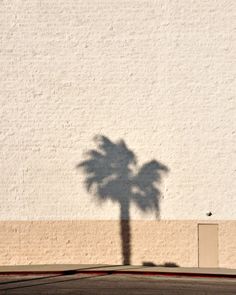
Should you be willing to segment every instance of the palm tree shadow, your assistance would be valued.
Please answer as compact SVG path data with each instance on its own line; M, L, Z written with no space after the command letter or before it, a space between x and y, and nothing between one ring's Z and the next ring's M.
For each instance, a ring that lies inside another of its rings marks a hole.
M159 207L161 192L158 186L161 182L162 175L170 171L166 166L155 160L146 163L139 167L134 153L127 146L123 140L117 142L113 142L105 136L95 136L97 148L88 151L86 160L78 164L76 168L84 170L85 176L85 184L87 191L94 194L98 201L102 203L108 200L118 204L120 208L120 233L122 246L123 264L130 264L131 258L131 253L130 208L132 202L143 212L155 212L157 218L159 217L160 207Z

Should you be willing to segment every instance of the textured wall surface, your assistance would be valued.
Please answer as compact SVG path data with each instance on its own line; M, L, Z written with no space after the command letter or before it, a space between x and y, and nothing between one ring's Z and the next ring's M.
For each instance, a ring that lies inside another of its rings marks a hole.
M148 259L160 264L169 260L183 266L197 266L197 222L216 220L219 224L219 264L225 267L235 266L236 206L236 139L235 26L236 0L159 0L155 1L111 0L18 0L2 0L0 4L0 119L0 230L2 235L0 264L55 263L120 263L119 204L108 201L101 205L94 196L86 191L84 183L85 173L75 167L84 160L86 152L94 147L93 136L103 134L113 141L123 139L129 148L137 157L139 166L154 159L166 165L170 169L159 186L161 192L160 209L161 221L157 222L154 212L143 212L131 204L133 263L139 264ZM213 212L211 217L205 216L208 211ZM110 238L104 239L105 233ZM101 245L98 252L96 246Z
M236 3L232 0L222 1L110 1L80 1L70 0L48 1L25 0L21 1L0 1L0 27L1 55L0 59L1 119L0 125L1 169L0 187L1 195L0 218L4 220L61 219L118 219L119 209L108 201L101 209L85 190L83 184L84 176L74 168L83 158L83 153L94 146L92 140L95 134L104 134L114 141L122 137L141 163L154 159L159 160L169 167L171 173L163 180L161 213L162 219L204 219L208 210L212 211L214 219L236 219L236 151L235 60L236 56L234 31ZM143 215L132 207L132 219L155 218L150 215Z
M10 221L0 222L0 235L5 238L0 240L0 257L1 265L5 265L16 264L20 265L27 264L96 264L113 264L117 265L122 264L121 241L119 233L119 222L114 220L112 221L103 220L91 221L81 220L79 221ZM197 222L193 221L131 221L131 263L134 265L141 265L145 262L151 262L158 265L166 263L173 263L183 267L198 267L198 247ZM235 232L236 222L226 222L218 221L220 233L219 238L219 259L218 263L219 267L236 268L236 236L231 233Z

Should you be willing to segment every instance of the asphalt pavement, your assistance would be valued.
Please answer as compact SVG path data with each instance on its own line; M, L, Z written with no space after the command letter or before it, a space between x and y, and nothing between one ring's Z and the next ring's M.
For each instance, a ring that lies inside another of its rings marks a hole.
M236 279L232 278L209 278L174 276L164 276L132 274L105 274L100 273L86 274L77 273L72 275L68 274L34 275L0 275L0 294L15 294L38 295L42 294L78 295L90 295L108 294L117 295L158 294L173 295L177 294L185 295L189 294L200 295L227 295L236 295Z

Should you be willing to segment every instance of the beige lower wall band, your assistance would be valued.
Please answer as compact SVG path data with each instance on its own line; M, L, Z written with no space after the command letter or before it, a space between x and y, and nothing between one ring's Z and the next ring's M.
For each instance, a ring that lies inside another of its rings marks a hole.
M122 264L122 256L120 232L120 221L82 220L76 221L0 221L0 265L49 264ZM198 267L198 224L205 222L197 221L130 221L131 235L131 264L136 265L141 265L144 263L152 263L156 265L171 263L184 267ZM214 221L213 223L218 225L218 230L219 267L236 268L236 221Z

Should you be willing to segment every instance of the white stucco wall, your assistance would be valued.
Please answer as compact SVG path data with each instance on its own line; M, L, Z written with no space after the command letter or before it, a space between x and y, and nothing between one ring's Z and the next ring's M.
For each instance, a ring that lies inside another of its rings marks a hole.
M37 0L9 1L0 2L0 113L0 166L1 170L0 185L0 220L13 220L119 219L119 207L109 202L100 207L85 189L83 173L76 170L76 165L84 159L84 152L94 147L93 138L95 134L102 134L115 141L122 138L137 156L140 164L155 158L169 167L170 172L162 181L161 219L199 219L236 220L236 140L235 61L236 57L235 42L235 18L236 4L235 0L183 1L109 1ZM145 215L132 207L131 219L154 219L155 215ZM205 215L208 210L214 214L210 218Z

